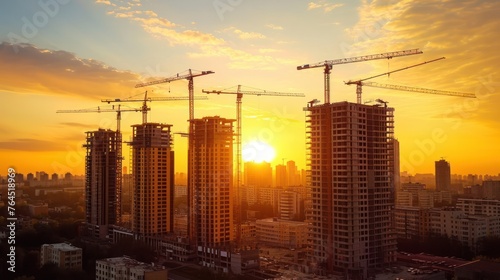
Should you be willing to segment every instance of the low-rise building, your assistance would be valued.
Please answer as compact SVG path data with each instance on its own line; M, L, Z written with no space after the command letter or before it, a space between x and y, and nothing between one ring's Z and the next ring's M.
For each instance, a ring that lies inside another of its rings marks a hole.
M446 208L444 209L430 211L430 232L436 234L444 235L458 240L467 245L475 253L477 249L478 241L487 236L500 236L500 216L468 215L456 208Z
M396 206L394 211L395 215L395 227L396 233L398 238L407 239L420 239L427 235L429 231L429 209L425 209L417 207Z
M304 222L289 221L285 220L280 220L276 218L267 218L267 219L256 220L257 234L257 240L264 245L287 248L301 248L307 246L308 228L308 224Z
M500 200L474 199L467 199L459 198L457 201L456 207L462 211L466 214L471 215L479 215L496 216L500 216Z
M138 279L145 280L161 280L168 279L167 270L163 267L144 263L125 256L123 257L108 258L96 261L96 280L134 280Z
M41 266L42 266L48 263L55 263L58 267L63 268L81 270L82 268L82 249L71 245L67 243L56 243L54 244L43 244L41 247L40 258L40 262Z

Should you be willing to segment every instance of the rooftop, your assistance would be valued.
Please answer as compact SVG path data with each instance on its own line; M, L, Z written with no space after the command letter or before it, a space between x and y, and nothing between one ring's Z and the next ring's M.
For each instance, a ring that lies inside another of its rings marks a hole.
M49 246L60 251L67 251L82 250L81 248L70 245L72 244L64 243L55 243L53 244L44 244L41 246Z
M97 262L104 263L108 265L119 266L124 266L130 268L138 268L149 271L155 271L162 270L166 269L160 266L155 266L151 264L147 264L136 260L126 256L121 257L107 258L105 259L97 260Z

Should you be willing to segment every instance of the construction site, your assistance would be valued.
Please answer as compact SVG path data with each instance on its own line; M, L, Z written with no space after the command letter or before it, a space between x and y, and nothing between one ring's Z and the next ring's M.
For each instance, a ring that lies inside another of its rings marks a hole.
M194 100L208 99L194 94L194 78L215 73L211 71L195 71L190 69L187 73L137 84L136 89L185 79L188 83L188 96L166 97L151 97L146 90L141 97L102 99L103 104L118 103L109 108L57 111L63 113L117 112L117 131L99 129L87 132L86 183L86 222L92 230L91 236L116 240L128 236L143 240L153 248L161 258L180 261L190 261L218 272L253 275L251 279L264 279L267 274L259 272L259 243L251 238L252 230L247 223L247 213L242 213L242 99L243 95L286 97L305 97L302 93L279 92L242 88L219 90L201 90L207 94L228 94L236 96L235 119L216 116L195 117ZM442 60L443 57L361 79L347 81L345 85L356 85L356 102L330 102L331 69L336 65L422 54L417 48L409 50L331 60L298 66L297 70L323 68L324 100L314 99L306 103L305 112L307 180L305 190L304 214L298 213L294 216L305 216L308 234L304 258L294 266L303 273L348 279L368 279L396 263L397 242L394 229L395 183L398 179L399 145L394 135L394 110L382 99L362 102L362 86L449 96L474 97L470 94L413 87L407 87L374 83L367 80ZM149 101L188 100L189 124L188 132L175 132L188 140L188 199L187 236L174 236L174 132L170 124L148 122ZM132 188L131 223L121 223L121 201L122 139L120 129L121 112L142 112L142 124L132 125L132 138L126 143L131 147L128 157ZM142 108L132 108L121 105L130 102L142 102Z

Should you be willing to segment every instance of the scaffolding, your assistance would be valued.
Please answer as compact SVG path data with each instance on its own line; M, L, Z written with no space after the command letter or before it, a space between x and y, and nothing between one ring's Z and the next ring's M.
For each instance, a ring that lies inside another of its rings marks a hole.
M394 128L393 109L379 104L367 105L344 102L319 105L309 104L306 109L306 135L309 196L311 203L307 213L307 220L310 225L308 258L313 272L326 275L330 273L349 276L355 279L366 279L371 272L395 261L396 240L392 231L392 209L394 205L393 193L394 159L393 146Z
M121 174L122 160L121 152L122 148L121 133L117 131L98 129L100 130L86 132L86 143L82 146L86 148L85 167L85 187L86 207L86 222L93 227L93 235L97 237L105 237L107 233L106 227L110 225L121 223L121 198L122 178ZM97 231L100 227L102 232Z

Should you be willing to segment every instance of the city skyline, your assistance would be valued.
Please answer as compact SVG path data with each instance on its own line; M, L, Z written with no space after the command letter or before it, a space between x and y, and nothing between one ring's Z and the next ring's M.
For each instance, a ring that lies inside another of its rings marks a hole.
M337 66L333 66L331 102L355 101L355 88L345 86L343 82L373 75L444 56L445 60L378 79L377 82L473 93L479 98L471 99L365 88L363 101L382 98L395 108L396 136L400 143L401 170L413 173L431 173L436 159L443 157L451 164L451 174L498 174L499 132L498 89L499 42L494 40L500 21L495 17L500 5L494 1L448 2L427 2L407 1L399 3L320 1L275 2L209 1L194 8L186 3L163 3L143 1L120 2L100 0L92 2L50 0L38 2L19 1L2 3L0 37L2 116L0 143L1 171L13 166L25 174L43 169L49 174L83 174L85 165L85 132L116 127L114 114L55 115L57 109L76 109L106 106L99 101L104 98L120 98L141 94L147 89L153 96L187 96L187 82L175 82L149 88L134 89L134 85L152 78L170 77L187 69L210 70L216 74L194 80L195 94L202 95L201 90L223 89L241 84L247 87L288 92L304 92L306 98L243 97L243 145L259 139L277 151L271 165L281 164L282 158L294 159L299 169L305 168L305 136L303 107L312 99L323 99L322 69L297 71L296 66L325 60L417 48L423 51L421 55ZM172 132L187 132L187 101L178 101L167 104L149 104L152 108L147 121L172 124ZM209 101L195 101L195 117L219 115L224 118L235 118L234 98L209 96ZM187 141L175 135L176 171L187 171ZM140 123L140 114L124 113L122 121L123 140L128 142L132 132L131 125ZM128 166L128 148L124 146L124 166Z

